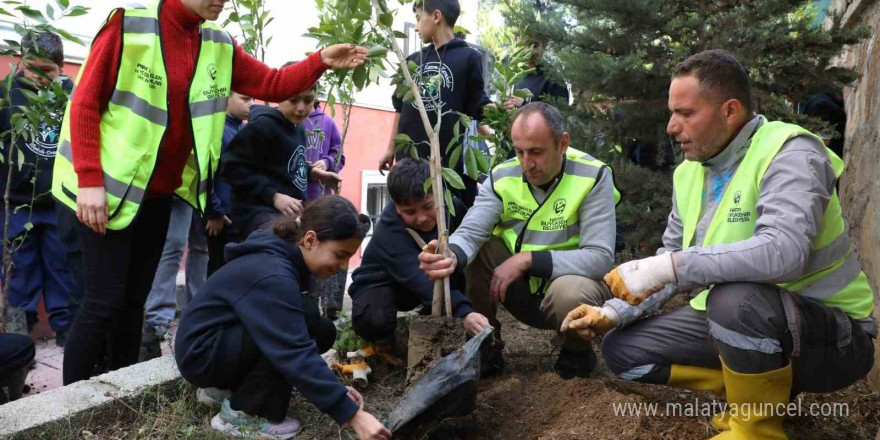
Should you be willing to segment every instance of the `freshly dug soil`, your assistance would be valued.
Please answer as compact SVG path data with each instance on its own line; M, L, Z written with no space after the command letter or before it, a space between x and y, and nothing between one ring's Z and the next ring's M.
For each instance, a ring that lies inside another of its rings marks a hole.
M416 316L409 324L409 339L407 359L407 386L413 385L444 357L462 347L465 342L466 334L459 320L430 316Z

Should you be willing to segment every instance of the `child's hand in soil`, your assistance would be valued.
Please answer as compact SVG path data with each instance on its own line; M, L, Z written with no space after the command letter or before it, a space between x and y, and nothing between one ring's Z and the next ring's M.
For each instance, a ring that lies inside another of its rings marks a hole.
M359 440L391 440L391 434L383 424L370 414L360 409L352 418L349 423L355 431Z
M465 317L463 321L463 325L465 329L469 336L473 336L479 333L485 329L491 326L487 318L483 315L475 312L471 312Z

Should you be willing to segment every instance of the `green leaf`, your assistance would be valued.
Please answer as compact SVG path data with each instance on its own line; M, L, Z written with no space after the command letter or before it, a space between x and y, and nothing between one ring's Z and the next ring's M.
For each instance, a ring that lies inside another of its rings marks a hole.
M418 66L414 61L410 60L407 63L407 67L410 72L410 73L414 73L418 71Z
M25 161L25 157L24 154L21 149L17 149L16 151L18 154L18 168L20 172ZM21 121L25 121L23 118Z
M468 175L472 178L476 178L480 174L478 168L475 156L475 148L469 148L465 154L465 165L467 169ZM482 155L481 153L478 154Z
M15 16L9 12L5 9L4 8L0 8L0 14L13 17Z
M481 174L489 172L489 166L487 158L483 153L483 152L476 149L472 149L471 151L474 151L474 156L477 163L477 168Z
M85 46L85 45L84 41L77 37L64 30L60 29L57 29L58 34L59 34L66 39L73 42L83 46Z
M386 27L391 27L393 23L393 17L391 13L390 12L387 12L380 14L378 18L379 23Z
M365 65L361 65L354 70L352 76L352 81L357 90L363 90L367 77L367 70Z
M456 171L450 168L442 168L442 175L445 181L451 186L457 189L465 189L465 186L461 178Z
M42 13L27 6L20 6L15 9L20 11L26 17L37 21L41 23L45 23L47 22L45 18Z
M68 11L67 16L72 17L84 15L88 13L89 9L89 8L82 6L75 6Z
M404 32L395 30L393 33L396 38L406 39L407 37L407 36Z
M432 185L432 180L429 176L424 183L423 186L424 193L426 197L430 194L430 192Z
M455 215L455 210L454 205L452 201L452 196L451 191L447 188L446 188L444 193L444 197L446 202L446 206L450 214L451 215Z
M24 230L28 231L32 230L34 226L32 222L26 222L23 226Z
M462 145L457 145L452 151L449 157L449 167L454 169L456 167L461 156Z
M411 103L415 101L415 98L413 94L411 89L407 89L407 91L404 95L402 99L403 103Z
M522 99L526 99L532 97L533 95L531 91L527 89L518 89L513 92L513 95Z
M374 57L379 57L384 55L388 52L387 48L381 45L376 45L368 49L366 56L371 58Z
M67 9L69 5L69 0L56 0L56 2L61 9Z
M46 6L45 11L46 9L46 16L47 16L52 20L56 19L55 18L54 8L52 8L51 4L47 3Z

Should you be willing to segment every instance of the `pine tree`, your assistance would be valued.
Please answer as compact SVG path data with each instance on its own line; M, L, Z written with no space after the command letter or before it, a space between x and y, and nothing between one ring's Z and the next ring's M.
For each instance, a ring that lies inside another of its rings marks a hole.
M813 130L828 128L822 121L797 114L797 103L815 92L840 89L858 77L852 70L830 66L832 60L845 47L871 35L868 29L843 29L833 16L831 27L814 26L817 11L809 0L674 0L524 0L507 10L507 22L533 36L551 41L549 63L572 88L573 106L563 106L573 146L613 165L616 183L624 197L616 212L625 245L617 258L626 259L652 254L660 245L670 207L672 167L683 159L666 132L668 89L672 67L689 56L707 49L724 49L734 54L746 67L751 77L757 111L771 120L793 121ZM637 155L641 166L632 162Z

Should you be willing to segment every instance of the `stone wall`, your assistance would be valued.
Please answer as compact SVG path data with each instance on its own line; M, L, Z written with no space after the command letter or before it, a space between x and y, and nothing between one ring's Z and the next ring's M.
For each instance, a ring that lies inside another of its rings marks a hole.
M854 68L862 77L845 92L847 116L845 156L847 168L841 182L841 200L859 260L870 281L875 294L875 306L879 306L880 280L880 60L880 0L834 0L831 9L844 12L844 26L869 25L874 31L871 37L864 42L851 48L840 60L840 64ZM875 390L880 391L880 343L875 343L875 367L869 378ZM875 316L880 318L880 306L875 311Z

